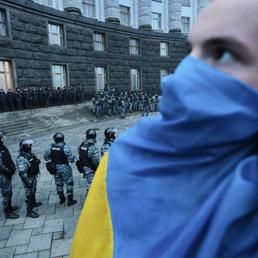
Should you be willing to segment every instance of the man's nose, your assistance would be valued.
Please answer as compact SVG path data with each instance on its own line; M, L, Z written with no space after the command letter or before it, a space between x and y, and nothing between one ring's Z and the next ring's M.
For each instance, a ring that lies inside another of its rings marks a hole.
M193 47L190 53L190 55L197 58L202 59L203 57L202 53L201 48L197 47Z

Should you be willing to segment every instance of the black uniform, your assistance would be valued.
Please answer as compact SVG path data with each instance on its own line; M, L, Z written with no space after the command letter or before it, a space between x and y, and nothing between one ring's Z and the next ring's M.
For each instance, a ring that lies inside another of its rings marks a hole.
M12 185L11 187L12 181L12 177L14 174L16 169L14 163L12 159L9 151L5 145L1 143L0 144L0 186L2 194L3 200L3 209L6 217L9 218L16 218L20 217L16 214L12 212L18 208L19 207L12 207L11 198L12 200Z

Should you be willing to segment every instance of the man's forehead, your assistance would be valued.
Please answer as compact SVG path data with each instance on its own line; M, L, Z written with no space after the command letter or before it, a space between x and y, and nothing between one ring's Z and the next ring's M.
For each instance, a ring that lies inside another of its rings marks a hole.
M213 0L210 6L200 16L192 31L191 35L189 36L189 40L193 42L204 40L202 39L221 37L236 37L246 39L251 37L258 40L258 21L257 17L258 7L258 0Z

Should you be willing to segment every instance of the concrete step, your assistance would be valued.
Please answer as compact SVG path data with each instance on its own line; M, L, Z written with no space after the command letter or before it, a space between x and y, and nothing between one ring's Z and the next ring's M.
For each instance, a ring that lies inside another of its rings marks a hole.
M77 126L79 124L83 124L89 121L94 121L95 118L92 112L90 103L85 103L83 104L62 106L32 110L18 111L0 114L0 129L5 131L9 137L16 141L28 135L31 137L34 135L39 135L44 134L50 131L57 130L60 128Z
M92 122L101 121L107 121L111 119L119 119L119 116L104 116L98 121L95 116L92 112L91 105L88 103L85 104L73 105L39 109L30 111L19 111L17 112L0 114L0 129L5 130L8 135L9 140L7 141L16 142L25 137L35 137L48 134L65 128L70 129L85 125L86 128L89 128ZM138 112L136 113L127 114L127 116L132 116L138 115Z

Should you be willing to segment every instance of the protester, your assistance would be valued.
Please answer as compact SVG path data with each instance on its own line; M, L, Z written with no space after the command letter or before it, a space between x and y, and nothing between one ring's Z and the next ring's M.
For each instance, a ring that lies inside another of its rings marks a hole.
M217 0L212 2L211 6L201 14L189 38L192 50L177 68L174 74L166 77L162 83L162 98L160 104L160 116L153 118L144 118L136 126L119 136L107 155L105 155L99 166L78 224L72 247L70 258L84 257L155 258L232 258L239 257L258 258L258 216L258 174L257 161L258 105L258 20L256 15L258 8L258 0Z

